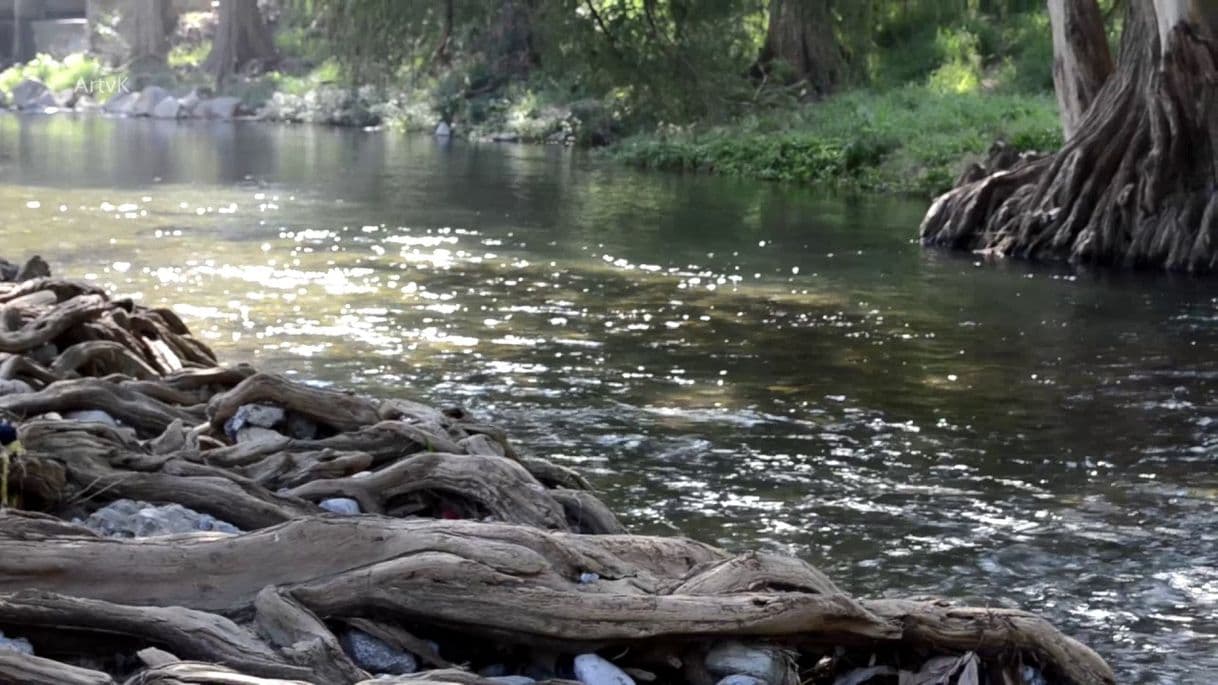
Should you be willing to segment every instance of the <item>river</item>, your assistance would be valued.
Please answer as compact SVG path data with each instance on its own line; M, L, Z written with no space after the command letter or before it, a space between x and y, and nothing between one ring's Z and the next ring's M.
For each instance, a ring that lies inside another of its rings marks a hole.
M226 360L385 395L460 405L507 428L524 450L581 469L634 532L677 533L734 549L764 547L799 554L858 595L942 595L981 605L1022 607L1042 613L1109 659L1125 683L1218 682L1218 290L1210 280L1034 267L923 250L913 238L926 203L883 196L827 197L802 189L708 177L640 173L564 148L446 143L394 133L241 123L127 121L95 117L2 115L0 124L0 255L16 261L41 253L60 274L91 278L149 304L171 306Z

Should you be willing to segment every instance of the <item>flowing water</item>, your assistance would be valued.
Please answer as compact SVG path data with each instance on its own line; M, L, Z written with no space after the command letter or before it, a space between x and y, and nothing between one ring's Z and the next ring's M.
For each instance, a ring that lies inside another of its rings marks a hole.
M680 533L733 549L759 546L792 552L823 568L856 595L942 595L990 606L1020 606L1043 613L1110 659L1124 683L1218 682L1218 292L1213 281L975 263L974 258L924 251L912 239L925 204L885 197L825 198L801 189L701 177L641 174L558 148L466 145L386 133L281 126L77 119L65 116L0 119L0 254L14 260L39 252L61 273L92 278L150 304L173 306L225 359L382 394L463 406L506 427L525 450L582 469L635 532Z

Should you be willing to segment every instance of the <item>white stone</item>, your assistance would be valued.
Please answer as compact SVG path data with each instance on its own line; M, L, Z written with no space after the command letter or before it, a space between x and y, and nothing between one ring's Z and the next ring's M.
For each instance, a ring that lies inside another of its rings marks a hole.
M117 428L119 425L118 421L106 412L101 410L79 410L77 411L64 412L62 416L66 420L86 422L102 423Z
M205 531L235 534L241 531L231 524L217 519L210 515L198 512L178 504L159 506L140 501L121 498L94 512L86 519L81 522L84 526L106 536L126 538L140 538Z
M588 653L577 656L574 661L574 671L577 680L585 685L635 685L635 681L617 666L597 655Z
M19 379L0 379L0 396L29 393L33 391L31 386L27 383Z
M434 132L434 137L445 138L451 137L452 133L451 126L446 122L441 121L437 125Z
M735 674L726 677L717 682L716 685L768 685L765 681L750 675Z
M247 425L238 430L235 437L235 441L240 444L251 443L259 443L274 444L286 440L286 437L274 430L257 426Z
M0 651L7 651L16 652L32 656L35 654L31 644L27 639L19 637L15 638L4 637L4 632L0 631Z
M235 439L242 429L248 427L272 428L285 420L285 411L281 408L273 405L261 404L246 404L240 406L229 419L225 422L224 429L230 439Z
M706 667L709 672L717 677L725 677L731 675L745 675L752 676L768 683L782 683L787 669L786 661L781 651L775 648L748 645L735 641L727 641L716 645L708 653L706 659Z
M361 508L356 500L349 498L329 498L319 502L319 507L327 511L338 514L349 515L356 515L361 513Z

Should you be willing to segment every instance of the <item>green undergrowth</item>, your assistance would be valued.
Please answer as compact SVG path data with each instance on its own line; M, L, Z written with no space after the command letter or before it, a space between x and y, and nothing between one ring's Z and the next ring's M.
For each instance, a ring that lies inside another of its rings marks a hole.
M611 155L636 166L663 170L704 172L849 189L932 194L946 190L967 163L982 158L995 140L1002 140L1019 150L1049 151L1060 146L1061 140L1056 105L1051 95L1015 95L942 92L928 86L907 86L883 92L862 90L845 93L821 102L746 117L717 127L664 127L626 139L611 150Z
M86 54L78 53L66 56L61 62L50 55L40 54L27 63L14 65L0 72L0 92L11 93L12 89L26 79L38 80L55 92L74 89L79 87L86 88L95 81L113 76L112 71L95 58Z

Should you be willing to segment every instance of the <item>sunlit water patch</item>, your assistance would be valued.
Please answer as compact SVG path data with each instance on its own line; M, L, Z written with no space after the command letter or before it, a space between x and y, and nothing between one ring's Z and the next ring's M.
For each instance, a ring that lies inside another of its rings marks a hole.
M1211 283L1155 277L1081 274L923 252L911 239L924 205L886 198L818 198L804 191L706 178L636 174L557 148L464 146L390 134L255 125L0 117L0 254L15 259L38 251L63 273L89 278L150 304L172 306L225 357L305 378L466 407L507 427L522 448L581 469L637 532L682 533L731 548L758 546L791 551L828 570L847 590L864 595L940 595L1040 611L1103 653L1130 683L1210 682L1218 671L1218 414L1217 303Z

